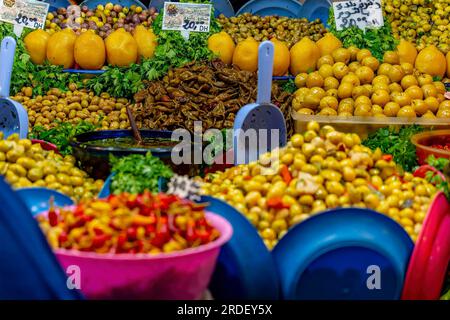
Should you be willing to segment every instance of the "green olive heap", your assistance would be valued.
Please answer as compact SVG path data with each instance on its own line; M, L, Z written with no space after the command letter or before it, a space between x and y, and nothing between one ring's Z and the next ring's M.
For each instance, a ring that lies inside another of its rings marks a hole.
M306 36L315 41L319 40L327 32L324 26L319 19L309 22L306 18L298 19L293 19L285 17L271 16L264 17L253 15L249 13L245 13L236 17L228 18L221 14L218 19L223 28L233 39L235 43L239 43L249 37L253 37L256 41L264 41L275 37L279 40L285 42L289 48Z
M33 144L31 140L27 139L20 139L16 133L4 140L0 140L0 174L4 176L6 181L14 188L33 187L44 187L59 191L77 200L84 199L90 199L96 197L103 185L103 181L99 180L95 181L88 177L87 173L75 167L75 158L72 156L62 156L52 151L44 151L39 143ZM3 139L3 133L0 131L0 139Z
M126 106L129 105L129 100L125 98L113 98L107 93L103 93L96 97L93 92L90 92L84 89L78 91L75 84L69 84L69 91L65 92L55 88L48 91L46 95L32 98L32 87L24 87L22 91L12 98L20 103L27 109L30 129L34 126L43 126L46 130L56 127L58 122L69 122L73 124L78 124L81 120L101 126L102 130L115 129L128 129L130 126L126 111Z
M339 132L330 126L320 127L317 122L310 122L307 127L307 131L302 134L294 134L286 146L261 156L257 162L237 166L218 173L208 175L202 187L204 194L211 195L228 202L245 215L257 229L269 249L273 248L279 239L286 233L289 228L315 214L330 208L343 207L355 207L370 208L387 215L402 225L415 242L432 199L436 192L436 188L424 179L415 177L410 173L401 173L390 155L383 155L380 148L373 152L368 148L361 145L360 137L356 134Z

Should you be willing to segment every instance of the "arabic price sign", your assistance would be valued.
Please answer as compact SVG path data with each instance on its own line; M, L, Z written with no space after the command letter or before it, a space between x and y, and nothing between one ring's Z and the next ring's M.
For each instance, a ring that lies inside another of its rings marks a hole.
M210 28L210 20L212 8L210 4L177 3L170 2L164 2L164 10L162 30L169 30L187 32L209 32Z
M6 22L16 25L24 27L35 29L44 28L46 18L49 7L49 4L44 2L29 0L0 0L0 20Z
M382 27L384 23L381 4L381 0L369 0L339 1L333 1L333 7L336 26L336 30L341 30L349 27L356 26L361 29Z

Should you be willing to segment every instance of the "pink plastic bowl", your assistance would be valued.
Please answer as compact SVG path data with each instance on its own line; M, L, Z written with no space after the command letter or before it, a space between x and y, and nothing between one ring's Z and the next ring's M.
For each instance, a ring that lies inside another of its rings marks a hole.
M83 252L72 250L59 249L53 250L65 271L71 264L80 267L81 281L81 290L88 299L136 299L171 300L189 300L200 299L207 288L211 278L221 246L225 244L231 237L233 232L230 223L220 216L210 213L206 213L207 218L214 227L220 231L220 237L213 242L196 248L188 249L178 252L157 255L139 254L99 254L91 252Z

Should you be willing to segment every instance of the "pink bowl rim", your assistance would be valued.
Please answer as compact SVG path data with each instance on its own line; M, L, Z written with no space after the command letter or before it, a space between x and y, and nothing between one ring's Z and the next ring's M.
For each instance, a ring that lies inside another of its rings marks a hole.
M219 238L210 243L193 248L190 248L179 251L169 253L149 254L139 253L141 254L131 254L123 253L125 254L103 253L87 252L75 250L60 249L53 249L53 252L60 257L74 257L84 259L88 259L116 261L133 261L162 260L170 258L175 258L202 253L216 249L218 249L230 240L233 234L233 229L230 223L226 219L219 215L206 211L206 217L215 228L219 230L220 234ZM47 214L44 212L37 215L37 216Z

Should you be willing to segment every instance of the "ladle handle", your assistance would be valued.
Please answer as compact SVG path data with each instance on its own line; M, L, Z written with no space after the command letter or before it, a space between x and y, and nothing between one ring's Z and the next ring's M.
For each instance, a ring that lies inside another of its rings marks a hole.
M0 97L9 97L10 91L10 84L15 52L16 45L16 41L12 37L8 36L2 40L0 48Z
M270 41L265 41L260 44L258 54L258 81L257 104L266 104L271 102L271 91L273 70L274 58L274 44Z
M133 115L128 105L126 107L127 113L130 123L133 133L134 138L138 143L142 145L143 144L143 140L138 129Z

